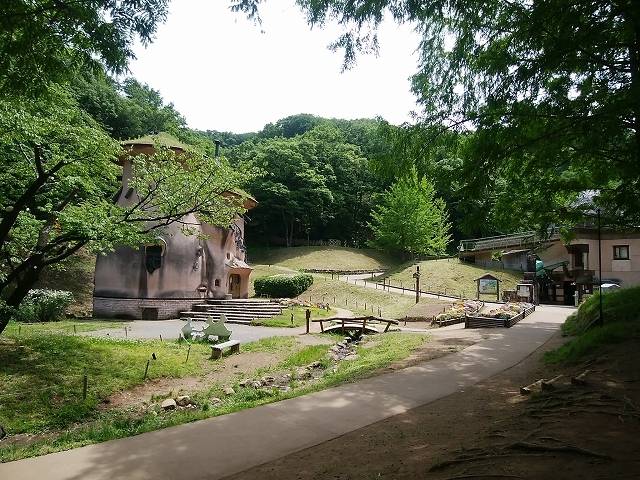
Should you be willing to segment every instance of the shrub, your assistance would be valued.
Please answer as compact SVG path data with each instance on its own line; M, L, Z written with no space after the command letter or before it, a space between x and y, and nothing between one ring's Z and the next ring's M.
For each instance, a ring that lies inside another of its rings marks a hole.
M313 279L312 275L306 274L298 274L294 275L278 275L259 278L254 281L254 288L257 296L266 296L274 298L292 298L298 296L310 287L313 283Z
M35 289L30 291L15 312L14 317L16 320L24 322L48 322L57 320L64 315L66 309L73 301L73 296L71 292L59 290Z

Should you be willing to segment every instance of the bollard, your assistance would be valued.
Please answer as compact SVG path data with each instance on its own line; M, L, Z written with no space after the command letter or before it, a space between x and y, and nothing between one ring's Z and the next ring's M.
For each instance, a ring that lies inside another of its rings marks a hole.
M86 400L87 396L88 384L88 376L86 370L87 369L85 369L83 377L83 400Z

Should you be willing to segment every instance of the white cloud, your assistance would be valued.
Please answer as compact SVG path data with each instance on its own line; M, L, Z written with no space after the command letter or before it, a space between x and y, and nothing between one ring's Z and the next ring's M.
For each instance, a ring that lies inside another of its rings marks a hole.
M167 22L160 27L155 42L145 49L141 45L136 50L137 59L130 64L132 75L156 89L184 115L191 127L242 132L259 130L267 123L295 113L310 113L326 117L353 118L381 116L394 123L410 120L410 111L416 108L414 97L410 91L409 77L417 69L417 56L413 53L418 44L418 37L408 25L399 26L389 20L384 22L379 33L381 47L379 56L361 56L353 70L341 73L342 54L328 50L326 46L337 38L341 29L335 25L310 30L303 16L291 0L270 0L262 5L263 25L255 25L239 13L232 13L226 0L173 0Z

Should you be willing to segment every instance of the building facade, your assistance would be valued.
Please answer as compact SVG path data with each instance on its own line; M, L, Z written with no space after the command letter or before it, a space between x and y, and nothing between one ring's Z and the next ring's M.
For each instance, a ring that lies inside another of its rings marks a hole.
M192 214L181 219L196 229L196 235L184 235L179 225L173 224L166 227L154 243L134 248L122 246L109 254L98 256L96 264L93 303L94 317L103 318L158 319L177 318L180 311L190 310L194 303L201 303L203 298L248 298L251 269L245 262L246 252L244 244L244 217L237 216L230 228L222 228L202 222ZM131 202L135 196L128 187L136 155L153 153L157 139L153 137L144 137L140 139L123 142L127 152L121 159L123 169L121 194L117 201L121 206ZM167 146L177 153L184 152L184 146L170 137ZM251 209L256 202L250 198L245 201L244 208Z
M602 283L616 283L622 287L640 285L640 232L635 230L623 231L612 231L602 230L599 243L597 228L578 228L573 231L572 239L565 243L555 231L541 238L533 232L519 234L468 240L463 240L459 247L459 259L491 268L502 268L522 271L524 281L526 272L534 272L538 287L539 300L544 303L571 304L575 303L575 294L593 293L593 286ZM602 279L599 278L600 256L602 264Z

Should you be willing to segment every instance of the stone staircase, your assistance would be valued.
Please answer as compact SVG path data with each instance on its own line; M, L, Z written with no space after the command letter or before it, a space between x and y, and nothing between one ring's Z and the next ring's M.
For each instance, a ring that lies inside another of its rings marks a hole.
M269 318L282 313L283 307L279 303L269 300L247 299L219 300L209 299L204 303L193 305L192 310L181 312L180 315L182 319L189 318L196 320L205 320L211 316L214 320L219 320L221 314L226 315L227 323L242 324L251 324L252 320L259 318Z

